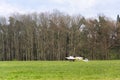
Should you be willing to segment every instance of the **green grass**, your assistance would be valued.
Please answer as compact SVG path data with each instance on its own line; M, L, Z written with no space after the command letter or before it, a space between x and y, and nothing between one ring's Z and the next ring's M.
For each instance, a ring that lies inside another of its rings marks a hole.
M0 80L120 80L120 61L118 60L114 60L112 61L96 61L82 62L78 62L60 61L6 61L0 62Z

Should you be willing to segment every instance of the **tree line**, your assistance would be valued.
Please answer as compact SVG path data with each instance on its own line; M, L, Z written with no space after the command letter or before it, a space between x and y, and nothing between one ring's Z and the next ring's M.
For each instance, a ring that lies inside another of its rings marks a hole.
M67 14L59 12L60 11L54 11L53 13L45 12L47 13L42 13L36 14L38 13L28 14L14 14L9 17L9 19L4 17L0 17L0 59L1 61L10 60L65 60L65 57L70 55L75 56L82 56L92 60L97 60L116 59L120 59L120 19L118 14L117 19L116 21L110 19L105 16L99 16L96 18L90 18L88 19L80 15L71 16Z

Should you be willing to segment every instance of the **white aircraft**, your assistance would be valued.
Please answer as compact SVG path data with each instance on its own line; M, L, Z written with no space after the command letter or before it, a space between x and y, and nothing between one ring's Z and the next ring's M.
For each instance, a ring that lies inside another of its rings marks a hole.
M65 58L71 61L77 60L81 60L85 62L88 62L88 59L87 58L83 59L83 57L76 57L70 56Z

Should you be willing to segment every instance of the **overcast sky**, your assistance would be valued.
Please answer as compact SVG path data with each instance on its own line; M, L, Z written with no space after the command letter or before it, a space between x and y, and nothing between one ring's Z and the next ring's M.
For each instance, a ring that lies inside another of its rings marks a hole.
M7 16L11 14L12 13L18 12L21 13L26 13L39 12L37 13L44 12L52 12L54 8L55 9L56 9L62 12L67 13L71 15L78 14L82 14L80 15L84 16L88 18L91 17L95 17L100 14L103 14L111 18L116 19L116 15L119 14L120 14L120 0L0 0L0 16Z

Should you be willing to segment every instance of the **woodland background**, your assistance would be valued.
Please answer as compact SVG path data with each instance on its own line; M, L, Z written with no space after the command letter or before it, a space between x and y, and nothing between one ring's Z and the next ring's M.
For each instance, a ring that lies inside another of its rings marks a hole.
M65 57L70 55L75 56L81 56L86 57L91 60L97 60L116 59L120 59L120 19L118 14L116 21L109 18L105 16L101 15L96 18L86 18L80 15L77 15L73 16L57 11L55 11L52 13L47 12L43 13L21 14L17 13L12 15L8 18L2 17L0 17L0 59L1 61L10 60L65 60Z

